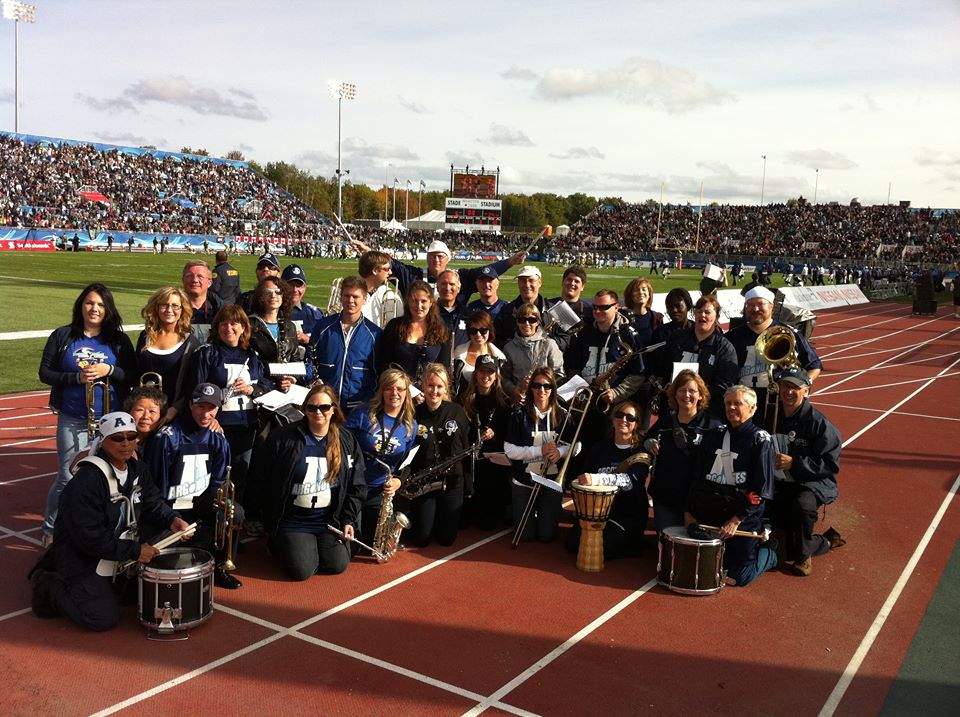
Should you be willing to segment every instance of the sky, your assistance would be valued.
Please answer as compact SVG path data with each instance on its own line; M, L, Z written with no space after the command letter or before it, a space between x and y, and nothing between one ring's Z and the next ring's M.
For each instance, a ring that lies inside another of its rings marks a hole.
M332 177L337 166L338 103L328 92L329 80L355 83L357 99L341 102L341 162L350 179L378 187L397 179L439 191L449 186L449 165L500 168L500 192L596 195L684 203L712 202L742 204L781 202L800 196L825 202L876 204L909 200L913 206L960 208L960 0L785 1L527 1L445 2L178 0L36 0L37 22L19 24L20 132L174 150L202 147L219 157L234 149L259 162L288 161L316 175ZM14 130L15 23L0 21L0 129Z

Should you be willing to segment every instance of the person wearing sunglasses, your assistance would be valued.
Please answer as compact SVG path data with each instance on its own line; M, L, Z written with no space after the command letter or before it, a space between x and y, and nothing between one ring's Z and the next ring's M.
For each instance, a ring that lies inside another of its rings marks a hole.
M639 430L640 410L635 402L627 400L619 403L611 410L609 435L593 444L577 462L577 482L582 485L613 485L618 486L603 534L604 558L608 560L641 555L643 547L643 537L647 522L649 507L645 486L650 462L638 461L620 468L628 459L641 451L642 434ZM568 551L578 552L582 528L576 519L566 538Z
M453 354L455 395L460 393L463 387L468 384L480 356L490 356L499 362L506 361L506 356L495 344L494 322L490 314L482 309L473 312L467 317L466 324L469 341L456 347Z
M290 319L293 303L293 293L289 284L278 277L268 276L261 279L255 291L250 318L251 332L250 343L265 365L272 363L285 363L301 360L303 353L299 346L296 327ZM298 382L298 377L291 375L272 376L277 389L286 393L290 386ZM300 381L305 381L307 376L302 376Z
M516 404L522 404L525 399L530 378L534 370L543 367L550 368L559 382L563 380L564 372L563 368L564 358L560 348L555 341L542 330L540 311L533 304L523 304L516 311L516 335L504 345L503 350L506 360L502 373L504 389Z
M531 474L556 476L561 462L569 449L569 445L560 443L558 439L567 413L559 404L557 396L557 380L553 370L547 366L533 370L527 386L524 408L514 411L509 420L504 441L504 452L513 465L513 478L511 487L512 501L513 530L516 531L534 485ZM556 538L561 510L561 493L544 487L539 493L532 513L521 536L521 540L549 542ZM575 429L568 425L571 436Z
M476 286L479 298L467 305L467 312L484 311L494 320L509 303L498 296L500 281L498 275L494 269L488 266L482 268L476 279Z
M195 387L189 403L189 409L152 436L143 447L144 460L149 466L152 481L167 504L189 523L198 522L198 528L187 544L211 552L216 560L214 579L216 586L228 589L238 589L242 583L225 569L227 557L235 561L239 540L233 542L233 556L213 548L216 517L214 503L218 490L226 480L228 468L231 464L231 447L225 436L212 430L212 424L223 402L221 389L212 383L202 383ZM238 498L235 504L234 528L238 532L244 521L243 503ZM159 537L165 526L144 521L145 534Z
M32 584L31 610L39 617L52 618L62 614L90 631L105 631L117 626L120 617L118 595L134 585L123 573L113 580L116 563L130 560L147 563L160 552L127 528L149 521L175 532L187 528L187 523L167 505L151 480L146 464L136 459L137 432L135 418L122 411L104 415L99 422L99 436L93 442L90 455L79 462L74 475L62 492L60 516L55 525L54 542L30 572ZM134 515L126 514L132 508Z
M523 267L517 274L518 296L499 312L495 321L496 334L499 338L501 346L505 346L519 331L517 320L521 308L527 304L533 305L538 311L541 316L552 306L552 302L543 297L540 292L542 285L542 274L536 266L529 264ZM569 342L570 335L561 331L559 334L550 333L563 350Z
M253 470L263 477L262 514L272 556L278 561L291 580L303 581L315 574L340 574L347 569L351 555L350 547L326 526L337 528L349 539L357 533L360 511L367 494L364 459L354 435L343 427L345 419L335 390L330 385L314 384L302 403L304 418L272 432L266 442L257 450Z
M666 389L666 399L669 411L662 411L644 444L645 450L657 458L648 489L653 500L655 526L660 533L667 527L684 525L684 511L687 504L690 486L697 472L704 435L719 428L722 422L707 410L711 400L710 392L704 380L694 371L684 368Z

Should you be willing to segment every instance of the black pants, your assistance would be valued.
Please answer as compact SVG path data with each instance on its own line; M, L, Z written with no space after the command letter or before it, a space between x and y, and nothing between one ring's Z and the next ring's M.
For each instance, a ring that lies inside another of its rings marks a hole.
M319 534L295 532L279 532L270 539L270 547L274 556L281 564L292 580L303 581L315 574L341 574L347 569L350 559L350 548L334 533L327 531Z
M368 488L368 494L361 508L359 524L355 526L356 535L367 545L372 545L380 512L383 492L383 486L374 488ZM358 544L352 542L351 547L354 555L363 550Z
M475 462L474 473L474 495L464 502L464 513L470 513L462 524L466 526L472 523L482 530L494 530L505 524L511 502L511 470L509 466L497 465L486 459L479 459Z
M798 561L824 554L830 550L830 543L821 535L814 533L814 528L819 518L819 509L822 504L814 493L799 483L784 481L777 481L774 499L769 511L772 527L784 530L786 541L784 548L784 559Z
M461 483L444 491L436 491L420 497L412 501L403 501L399 507L411 519L410 542L417 547L426 547L432 540L443 546L451 546L456 539L460 524L460 515L463 504L463 488Z
M67 583L62 580L56 580L52 587L53 601L58 611L86 629L100 632L112 629L118 624L120 615L117 593L111 578L92 574L75 582Z
M224 434L230 446L232 459L231 468L231 480L234 484L235 488L236 501L247 507L252 520L259 519L260 507L260 492L261 488L260 484L249 485L248 473L256 432L255 428L224 426Z

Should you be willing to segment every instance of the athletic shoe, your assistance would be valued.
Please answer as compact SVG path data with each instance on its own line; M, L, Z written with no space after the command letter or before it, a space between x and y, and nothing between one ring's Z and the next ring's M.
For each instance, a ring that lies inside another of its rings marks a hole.
M830 527L823 533L823 537L829 542L831 550L843 547L847 542L839 532L832 527Z
M808 576L812 574L812 558L808 556L801 561L797 561L792 564L792 567L795 572L802 576Z

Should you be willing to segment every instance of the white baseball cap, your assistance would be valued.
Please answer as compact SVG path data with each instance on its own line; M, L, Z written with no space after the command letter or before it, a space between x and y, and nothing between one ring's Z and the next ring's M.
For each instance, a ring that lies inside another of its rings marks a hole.
M517 278L528 277L542 278L542 275L540 271L536 266L532 265L526 265L517 273Z
M435 240L428 245L427 253L443 253L452 258L452 253L448 246L443 241Z
M749 290L744 296L745 301L756 298L762 299L771 303L773 303L776 295L770 290L760 286L758 286Z

